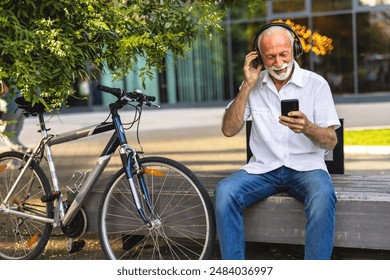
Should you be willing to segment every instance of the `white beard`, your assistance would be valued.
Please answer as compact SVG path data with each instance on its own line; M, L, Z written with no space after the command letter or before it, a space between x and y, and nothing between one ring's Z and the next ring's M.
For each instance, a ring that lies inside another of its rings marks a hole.
M288 63L284 63L280 68L278 68L274 66L269 67L265 67L269 74L276 79L282 81L287 79L291 73L293 68L293 59L292 61ZM283 73L277 74L275 71L281 70L287 68L287 71Z

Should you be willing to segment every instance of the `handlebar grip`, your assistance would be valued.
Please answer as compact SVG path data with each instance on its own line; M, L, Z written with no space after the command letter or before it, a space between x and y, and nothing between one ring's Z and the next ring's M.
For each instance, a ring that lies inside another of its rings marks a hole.
M122 90L119 88L112 88L101 85L98 85L97 88L98 90L113 94L114 95L119 99L120 97L121 99L122 94Z
M155 101L156 99L156 97L154 96L146 96L147 100L150 101Z
M155 101L156 99L156 97L154 96L149 96L143 93L142 90L136 89L134 89L134 91L130 93L128 93L129 95L135 97L133 98L140 99L141 97L141 101Z

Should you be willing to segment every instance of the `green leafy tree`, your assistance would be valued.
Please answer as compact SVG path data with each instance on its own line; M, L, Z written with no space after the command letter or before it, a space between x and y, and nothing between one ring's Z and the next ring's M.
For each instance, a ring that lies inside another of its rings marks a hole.
M200 31L212 37L214 30L218 29L225 13L224 4L230 5L236 1L226 1L222 4L212 0L194 1L162 0L21 0L2 0L0 6L0 79L5 80L11 87L18 88L25 98L33 103L40 102L46 105L48 110L64 106L68 97L74 95L74 90L70 87L76 79L90 76L86 68L86 64L92 64L100 70L108 68L116 78L121 78L134 68L139 57L145 58L145 66L141 71L141 75L149 75L153 66L162 70L164 58L168 51L177 57L183 54Z

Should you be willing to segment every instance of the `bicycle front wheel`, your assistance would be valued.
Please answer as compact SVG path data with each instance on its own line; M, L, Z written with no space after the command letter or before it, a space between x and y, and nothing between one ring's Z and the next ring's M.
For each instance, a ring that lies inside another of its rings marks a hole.
M26 163L24 154L17 152L5 152L0 155L0 198L1 202L0 207L0 259L33 259L39 256L45 248L51 234L53 225L36 220L40 217L53 218L53 202L42 203L41 197L50 192L50 185L42 169L34 161L30 166L18 183L7 204L4 204L4 201L14 183L16 182L21 171ZM33 218L7 213L6 209L10 209L25 214L32 215Z
M129 187L129 183L122 168L111 180L103 196L99 211L99 229L100 239L104 253L110 259L148 259L189 259L208 259L212 256L215 239L215 223L214 212L210 197L203 185L187 167L175 161L160 157L141 158L140 163L142 168L144 181L150 198L152 209L157 215L153 218L148 211L150 220L158 220L154 226L147 226L138 213ZM134 178L139 196L142 199L141 186L135 174ZM143 209L148 209L142 198Z

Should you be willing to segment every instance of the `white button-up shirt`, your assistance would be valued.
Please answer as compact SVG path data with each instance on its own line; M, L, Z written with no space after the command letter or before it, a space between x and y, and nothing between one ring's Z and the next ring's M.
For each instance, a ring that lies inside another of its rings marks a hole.
M294 61L294 71L292 77L278 93L272 80L267 71L262 71L256 84L250 93L248 102L246 107L244 119L247 120L252 116L252 126L250 138L250 147L253 155L248 164L242 167L249 173L259 174L267 172L283 166L291 168L298 171L307 171L317 169L327 170L324 158L326 151L315 145L311 140L301 133L296 133L287 127L279 124L279 117L281 114L281 100L286 99L299 99L299 110L305 114L309 120L318 126L323 127L335 126L335 130L340 126L340 122L335 107L331 91L327 82L324 78L313 72L306 70L300 68L298 64Z

